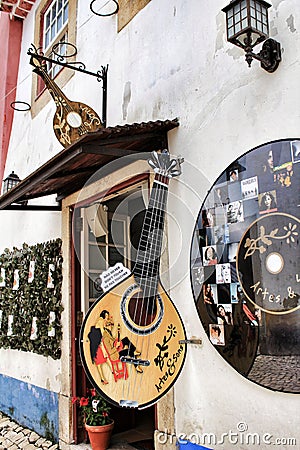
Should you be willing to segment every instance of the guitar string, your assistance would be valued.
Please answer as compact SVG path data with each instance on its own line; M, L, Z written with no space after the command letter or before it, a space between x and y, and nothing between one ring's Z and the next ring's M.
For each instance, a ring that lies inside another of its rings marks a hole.
M161 183L168 179L160 173L155 177L153 189L155 194L150 199L148 207L151 211L150 222L152 226L151 231L151 238L149 244L145 249L144 256L144 261L142 273L142 286L143 294L141 311L144 311L144 303L146 300L146 310L144 327L146 326L146 322L149 312L149 305L152 310L150 316L153 317L157 292L159 270L159 266L157 266L157 260L160 259L160 253L162 242L162 233L161 226L163 226L163 216L165 211L167 187L162 187ZM138 399L142 386L144 371L140 378L139 386L137 385L138 378L136 377L136 381L133 390ZM150 339L146 340L147 346L144 359L148 359L150 343ZM151 263L150 270L146 260L152 262ZM142 351L144 346L145 338L142 341ZM150 305L152 297L152 309ZM156 225L155 229L153 225Z
M146 232L146 228L149 226L148 233L153 222L154 209L152 208L153 198L156 192L152 187L149 203L144 220L141 234L141 238L139 244L137 253L136 264L138 264L139 272L137 276L138 280L136 280L141 287L142 287L144 275L144 271L147 269L146 265L147 243L146 239L143 243L143 238ZM135 395L138 379L136 375L134 384L132 386L129 382L127 385L127 398L131 398L130 397L129 391L133 392L132 393L131 397L133 400ZM143 347L144 339L140 339L140 335L136 335L135 344L137 350L143 353ZM134 313L133 318L134 323L137 323L137 316L138 298L137 300ZM139 347L140 340L143 346ZM133 271L135 275L136 273L135 267ZM140 381L142 381L142 373L141 375ZM124 394L126 392L123 390ZM142 270L139 268L142 267ZM147 225L147 221L149 222Z
M147 287L150 293L152 283L151 276L153 275L154 265L156 254L156 249L154 240L156 229L153 225L157 223L157 219L159 211L157 207L158 201L158 195L162 192L156 188L157 186L155 182L154 190L154 194L149 205L149 210L151 210L151 214L149 228L149 232L151 228L151 233L150 237L148 237L146 246L143 257L143 261L141 277L141 283L144 290L143 301L145 298L149 298L147 290ZM138 321L141 322L141 316ZM149 213L147 218L145 219L149 218ZM145 263L147 259L147 265Z
M156 174L151 192L148 206L144 220L136 258L136 265L142 265L142 270L139 269L137 277L139 280L138 284L142 289L143 293L142 302L142 306L140 310L140 316L137 322L137 313L138 299L136 302L133 317L133 323L141 325L141 316L143 309L145 296L147 300L147 303L144 326L146 326L146 322L149 311L149 302L150 296L148 295L147 288L149 289L149 294L153 294L153 274L155 286L154 299L152 306L151 318L153 316L157 291L159 266L155 266L160 255L157 254L157 249L161 249L162 238L162 234L154 241L156 229L152 225L158 223L157 216L159 219L159 225L163 226L162 217L165 211L166 197L168 189L162 188L161 183L163 179L168 181L168 177L163 177L162 174ZM133 385L130 383L123 383L123 398L129 400L138 399L142 386L144 370L139 379L136 373ZM135 342L135 350L143 354L144 343L145 339L141 339L141 335L137 335ZM146 260L153 262L152 269L150 273L150 282L148 287L146 281L149 277L149 269ZM148 232L152 230L151 241L148 239L142 240L145 236L147 227L149 227ZM148 338L148 345L146 351L146 357L143 359L147 359L149 354L150 340ZM130 365L130 377L134 371L136 372L136 368ZM134 345L131 341L128 347L128 354L130 354L130 347ZM127 398L124 394L127 386ZM136 274L136 267L134 267L133 273ZM126 375L124 371L123 378L124 380ZM139 347L140 340L142 345Z
M144 222L142 232L142 237L145 236L145 229L149 227L148 232L148 238L143 242L139 246L137 258L138 259L140 258L139 264L142 264L142 269L140 272L139 284L142 291L142 302L138 303L142 303L140 311L142 311L144 302L145 293L143 284L145 276L145 272L147 272L148 268L146 265L146 259L150 260L149 259L149 255L147 252L152 243L149 240L149 234L153 229L155 209L155 198L157 195L156 186L155 188L156 183L155 183L157 176L156 176L154 181ZM132 387L133 398L139 398L138 393L140 393L144 372L139 379L136 373L135 381ZM143 355L144 340L138 335L136 340L137 344L141 340L142 344L139 350ZM138 323L140 324L140 316ZM134 322L136 323L136 316Z
M153 267L147 268L147 272L143 286L144 293L143 302L147 301L145 318L148 317L149 311L149 305L152 310L149 317L153 317L157 293L158 277L158 272L159 268L156 266L158 257L160 258L158 251L161 246L160 244L162 236L159 235L160 231L163 210L162 206L165 195L165 189L161 187L160 182L163 178L162 174L158 174L155 181L157 181L154 188L156 194L152 206L153 210L152 219L152 225L154 224L156 228L152 227L151 239L149 248L147 248L147 252L149 252L148 260L150 260ZM146 340L147 346L145 353L145 359L148 359L150 344L150 339ZM137 388L137 394L138 396L142 387L143 377L141 377L138 390ZM152 300L152 309L150 304Z
M161 251L163 235L164 223L164 217L166 205L168 190L168 186L163 187L158 183L159 190L159 194L156 198L155 210L155 219L154 223L158 225L158 233L153 235L153 255L154 259L152 269L150 276L149 291L149 297L146 316L148 315L149 311L149 307L153 310L150 313L150 317L153 317L154 313L155 306L155 302L157 302L157 308L158 304L157 298L158 294L159 270L159 263L161 256ZM160 174L158 178L158 182L165 182L167 185L169 181L167 177L162 174ZM148 342L146 354L146 358L148 359L150 344L150 338ZM152 308L149 304L149 301L152 297Z
M152 207L153 199L155 195L155 191L153 187L152 188L148 206L146 212L142 228L141 236L138 248L136 259L136 265L138 265L139 269L137 277L137 284L143 289L142 285L143 281L144 272L146 269L146 254L147 244L148 240L146 238L143 243L143 236L145 238L146 230L149 226L148 233L149 233L151 225L153 222L153 213L154 211ZM130 392L132 392L131 398L134 399L135 394L138 381L137 374L135 372L135 380L133 386L128 382L127 389L127 398L130 398ZM135 347L139 352L143 353L143 347L144 339L140 339L140 335L137 334L135 341ZM137 299L133 316L133 322L137 324L141 322L137 322L138 308L139 299ZM142 344L140 348L139 346L140 340ZM142 381L142 373L141 376L140 381ZM136 273L135 267L133 272ZM141 266L142 270L139 270ZM149 222L147 225L147 221Z
M163 183L167 185L163 187L159 184L159 196L156 197L156 214L158 219L155 220L155 223L158 224L158 234L153 237L157 239L153 243L154 247L154 251L155 259L154 263L150 277L150 287L151 291L150 296L153 296L156 301L158 294L159 270L159 260L160 262L162 244L164 224L164 217L165 213L168 190L168 186L169 179L164 175L162 173L159 177L158 181ZM155 305L155 300L152 304L152 309L151 313L153 316ZM150 344L150 340L148 340L147 356L148 358ZM147 306L149 307L149 303Z

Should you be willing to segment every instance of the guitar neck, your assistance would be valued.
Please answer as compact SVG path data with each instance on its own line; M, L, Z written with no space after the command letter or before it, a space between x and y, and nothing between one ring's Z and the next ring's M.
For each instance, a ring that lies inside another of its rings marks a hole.
M47 69L41 68L38 68L34 69L35 74L36 72L42 78L49 92L54 100L55 101L60 98L62 100L66 103L68 103L68 99L62 91L49 75L46 70Z
M137 282L145 293L150 297L156 294L159 275L159 268L162 244L164 224L164 220L167 200L169 179L168 177L160 174L156 174L151 192L148 208L146 212L142 229L135 265L133 271L134 276Z

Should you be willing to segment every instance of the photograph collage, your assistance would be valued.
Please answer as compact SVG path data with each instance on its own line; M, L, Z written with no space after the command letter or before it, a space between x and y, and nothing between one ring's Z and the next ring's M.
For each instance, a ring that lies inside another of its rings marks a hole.
M270 214L281 212L299 218L300 140L286 140L267 144L249 152L237 160L226 169L217 180L208 194L198 216L192 243L191 258L191 275L194 297L199 317L212 344L234 365L240 366L241 371L248 372L259 346L264 338L262 331L262 310L253 302L249 301L241 284L237 271L237 259L240 243L244 235L255 221ZM246 356L243 363L241 355Z

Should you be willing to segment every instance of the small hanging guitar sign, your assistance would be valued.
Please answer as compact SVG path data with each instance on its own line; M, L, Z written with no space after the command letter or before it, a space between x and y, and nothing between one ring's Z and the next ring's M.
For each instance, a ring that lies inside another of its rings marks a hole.
M30 64L34 66L33 72L37 73L43 80L56 105L56 111L53 120L53 129L56 136L60 143L65 147L70 145L77 141L80 137L89 132L94 132L101 128L102 128L102 123L97 113L90 107L84 103L71 101L69 100L49 75L47 72L46 64L37 58L31 57Z
M159 281L159 269L168 186L170 178L180 175L182 159L170 159L169 153L165 150L160 154L153 152L148 162L155 172L155 176L148 207L144 220L135 264L131 273L120 263L102 274L102 288L107 291L93 305L86 314L80 333L80 352L84 368L91 382L101 395L117 406L130 407L141 409L151 405L168 392L175 382L183 366L186 354L186 338L183 323L174 305Z

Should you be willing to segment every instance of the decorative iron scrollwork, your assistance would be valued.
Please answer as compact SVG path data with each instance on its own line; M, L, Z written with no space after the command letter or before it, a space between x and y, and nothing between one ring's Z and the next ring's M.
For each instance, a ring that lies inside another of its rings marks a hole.
M42 60L50 62L54 64L58 64L65 67L72 66L75 70L86 71L86 65L82 62L77 61L73 61L63 62L69 58L76 56L78 52L77 47L73 44L65 41L63 42L59 42L53 45L51 49L51 54L55 55L54 59L46 57L43 51L42 52L42 47L36 48L32 43L27 53L32 56ZM58 51L62 46L66 46L67 48L71 48L74 50L70 53L63 54Z
M108 66L108 65L104 66L101 66L101 70L97 71L97 80L100 82L103 78L107 78Z
M42 51L42 47L36 47L32 42L31 45L28 50L27 53L35 56L44 56L44 52Z
M90 4L90 9L92 12L94 14L101 17L108 17L117 14L119 10L119 6L118 1L114 0L111 0L107 2L104 6L106 6L108 3L113 2L115 5L115 10L109 13L103 14L97 12L93 9L93 5L96 1L97 0L92 0L92 1Z

